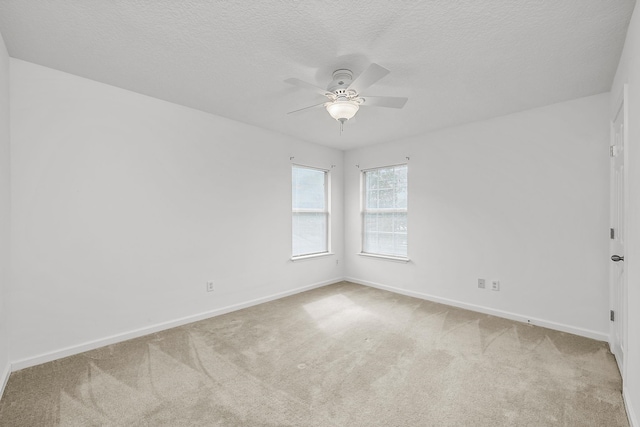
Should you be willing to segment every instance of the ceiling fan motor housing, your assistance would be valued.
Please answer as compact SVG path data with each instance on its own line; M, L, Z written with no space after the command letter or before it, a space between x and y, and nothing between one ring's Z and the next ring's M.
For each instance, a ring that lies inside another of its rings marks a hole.
M327 90L336 94L345 93L346 89L351 83L353 79L353 74L350 70L346 69L339 69L334 71L332 76L333 78L328 87Z

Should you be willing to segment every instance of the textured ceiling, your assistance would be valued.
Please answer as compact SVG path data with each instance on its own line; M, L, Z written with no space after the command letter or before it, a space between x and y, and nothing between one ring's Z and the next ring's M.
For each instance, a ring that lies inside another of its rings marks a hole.
M393 1L327 1L129 0L0 0L0 28L10 56L318 143L344 149L399 139L452 125L469 122L610 90L635 0L577 0ZM410 97L403 110L363 107L340 135L338 124L321 107L287 116L286 112L324 101L322 96L282 83L292 76L326 88L334 69L350 68L356 76L373 61L392 71L364 94Z

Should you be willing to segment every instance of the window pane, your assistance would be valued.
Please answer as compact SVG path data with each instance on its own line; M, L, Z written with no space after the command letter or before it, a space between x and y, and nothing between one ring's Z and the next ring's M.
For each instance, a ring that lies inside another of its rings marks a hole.
M379 191L377 190L367 190L366 197L366 206L369 208L377 208L379 205L378 201L379 199Z
M364 237L363 248L363 252L368 253L377 253L376 250L378 246L378 234L374 232L365 232Z
M368 178L367 176L366 186L366 190L374 190L378 188L378 177L379 175L377 170L367 171Z
M326 252L328 251L327 244L327 213L311 213L305 212L303 213L293 213L293 256L296 256Z
M406 213L404 212L397 212L393 214L393 232L399 232L406 233L407 229L407 225L406 220L407 220Z
M398 254L399 253L406 254L403 256L406 256L407 252L407 234L405 233L395 233L394 236L394 253Z
M309 209L324 210L326 202L325 191L325 180L326 171L300 167L293 167L292 170L292 189L293 209Z
M389 209L394 207L395 203L394 199L395 197L395 193L394 189L384 189L379 191L379 208L385 208Z
M393 241L393 234L389 233L379 233L378 238L378 253L383 254L387 254L391 255L395 254L394 250Z
M365 214L365 226L363 246L363 252L385 255L406 257L407 253L406 213L381 213Z
M363 252L368 253L403 257L407 257L407 165L396 166L364 171L364 185L363 244Z
M407 207L407 190L406 185L405 183L405 187L398 189L395 194L395 206L399 208L406 209Z

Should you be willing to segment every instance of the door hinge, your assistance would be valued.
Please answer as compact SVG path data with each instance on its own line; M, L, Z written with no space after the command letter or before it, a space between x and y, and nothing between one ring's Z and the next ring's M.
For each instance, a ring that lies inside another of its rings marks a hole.
M615 321L615 314L614 310L610 310L610 321Z
M610 147L610 157L614 157L615 155L615 147L616 146L612 145Z
M610 228L610 239L615 239L615 232L614 228Z

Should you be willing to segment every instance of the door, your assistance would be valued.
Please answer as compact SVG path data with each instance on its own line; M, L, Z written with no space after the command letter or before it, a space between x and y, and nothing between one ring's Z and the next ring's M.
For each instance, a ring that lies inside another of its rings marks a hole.
M610 300L611 314L610 347L616 358L621 374L624 374L626 330L626 280L624 256L625 250L625 179L626 175L625 168L625 150L626 142L625 121L626 110L625 106L626 94L626 87L618 105L618 109L611 126L610 169L611 173L610 210L611 214L610 219L610 254L611 258L610 265Z

